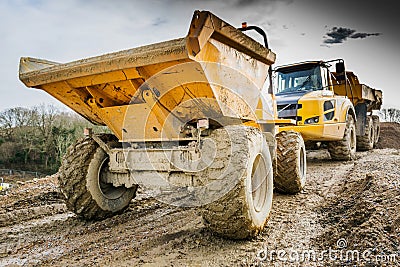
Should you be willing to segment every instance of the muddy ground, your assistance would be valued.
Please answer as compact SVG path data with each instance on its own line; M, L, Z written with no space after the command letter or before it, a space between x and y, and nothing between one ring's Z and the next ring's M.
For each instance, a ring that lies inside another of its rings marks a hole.
M74 214L67 211L57 185L57 175L18 183L5 195L0 195L0 266L215 266L400 266L400 160L399 139L388 141L393 135L400 133L399 123L383 126L381 149L357 153L357 159L349 162L333 162L325 150L307 152L308 182L304 191L296 196L275 194L271 217L263 233L253 240L239 241L226 240L214 235L205 228L196 210L171 207L158 202L141 192L124 213L99 222L86 222L78 219Z

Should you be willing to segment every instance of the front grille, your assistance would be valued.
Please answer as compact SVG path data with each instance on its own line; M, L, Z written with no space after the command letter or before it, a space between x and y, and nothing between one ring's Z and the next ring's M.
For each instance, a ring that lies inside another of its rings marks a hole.
M283 119L291 119L297 121L295 122L302 121L302 117L301 116L297 116L297 110L301 108L302 108L302 104L292 103L294 104L281 104L277 105L278 113L278 118Z
M283 110L281 109L288 110L296 110L302 108L302 104L298 104L294 103L295 104L278 104L277 107L278 111Z

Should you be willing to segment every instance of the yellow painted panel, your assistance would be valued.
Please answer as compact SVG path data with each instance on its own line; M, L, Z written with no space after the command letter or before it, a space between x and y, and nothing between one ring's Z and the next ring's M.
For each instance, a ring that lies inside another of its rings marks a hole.
M345 128L345 123L336 123L334 124L316 125L298 126L289 126L279 127L279 132L284 131L293 130L298 132L302 134L304 141L327 141L342 140Z

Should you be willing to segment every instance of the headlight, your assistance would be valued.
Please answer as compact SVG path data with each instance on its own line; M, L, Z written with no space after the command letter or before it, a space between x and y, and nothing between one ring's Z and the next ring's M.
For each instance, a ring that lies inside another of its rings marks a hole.
M319 116L314 116L316 117L312 117L305 120L304 124L309 124L318 123L319 121Z

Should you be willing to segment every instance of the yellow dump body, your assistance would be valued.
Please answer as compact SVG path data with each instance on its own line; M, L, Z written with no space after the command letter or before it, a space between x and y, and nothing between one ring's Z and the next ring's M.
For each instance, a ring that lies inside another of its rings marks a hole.
M354 106L356 106L361 103L368 103L367 107L367 111L370 112L373 110L380 110L382 103L382 91L380 90L374 89L364 84L360 83L357 76L352 72L349 71L345 73L350 83L347 86L343 83L339 84L334 82L333 90L336 95L347 96L352 102ZM334 73L332 74L335 76L338 74Z
M42 89L92 122L108 126L120 140L128 141L177 139L180 135L180 127L193 120L204 118L211 118L221 124L227 123L233 119L257 121L257 115L259 119L274 119L265 117L261 114L273 114L272 102L267 99L261 100L261 91L268 74L268 67L275 62L275 54L235 28L207 11L196 11L193 16L187 37L63 64L30 58L20 58L20 79L26 86Z

